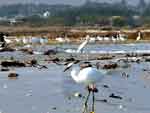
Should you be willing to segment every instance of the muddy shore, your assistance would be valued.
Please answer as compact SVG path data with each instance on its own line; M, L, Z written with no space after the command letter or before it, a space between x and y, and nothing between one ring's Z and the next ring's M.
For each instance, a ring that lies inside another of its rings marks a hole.
M82 27L60 27L56 26L50 27L38 27L20 26L9 26L11 27L0 26L0 32L8 33L11 36L46 36L50 39L53 39L59 36L65 37L66 36L71 39L77 39L83 37L85 37L87 35L93 36L104 35L113 35L119 32L120 32L128 36L128 39L135 40L137 37L139 30L142 34L142 40L149 40L150 38L150 30L148 29L131 29L127 30L123 29L117 30L100 30L100 28Z

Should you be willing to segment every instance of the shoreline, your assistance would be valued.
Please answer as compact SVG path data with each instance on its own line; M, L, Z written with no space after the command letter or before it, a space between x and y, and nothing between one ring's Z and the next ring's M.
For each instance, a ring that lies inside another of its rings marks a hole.
M20 26L10 26L8 27L4 26L0 26L0 32L8 33L11 36L41 36L45 36L52 40L53 39L60 36L69 38L70 39L78 39L87 35L93 36L110 35L115 35L120 32L126 35L127 35L129 40L136 40L139 30L142 34L142 40L150 40L150 29L143 28L139 29L140 28L135 29L131 29L125 30L127 29L113 30L100 30L100 29L98 26L97 28L93 27L74 27L51 26L47 27L38 27Z

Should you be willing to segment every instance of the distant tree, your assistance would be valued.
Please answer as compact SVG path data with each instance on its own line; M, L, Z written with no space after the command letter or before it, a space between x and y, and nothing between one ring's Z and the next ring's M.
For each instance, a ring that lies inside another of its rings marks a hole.
M124 17L116 16L114 17L112 17L112 25L118 27L122 27L127 25L126 19Z
M145 0L139 0L138 8L141 14L145 9L146 7L147 6Z
M121 5L125 6L126 8L127 6L128 5L126 0L121 0Z

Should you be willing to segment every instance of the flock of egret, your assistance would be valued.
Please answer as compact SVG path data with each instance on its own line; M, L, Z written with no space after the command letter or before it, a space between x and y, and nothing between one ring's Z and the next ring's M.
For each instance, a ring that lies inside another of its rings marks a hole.
M2 33L0 35L0 42L3 44L0 46L3 46L7 44L14 43L14 42L17 43L21 43L25 45L30 44L39 44L43 45L48 43L48 38L42 37L24 37L26 36L22 37L18 37L20 38L16 37L10 36L9 37Z
M89 42L93 42L93 43L97 41L104 42L113 42L122 41L126 41L127 39L127 37L123 34L119 34L115 36L103 36L91 37Z
M127 39L127 37L123 34L116 34L118 35L110 36L105 35L107 36L95 36L95 37L87 35L86 37L90 37L90 38L89 42L92 43L94 43L98 41L101 42L115 42L119 41L117 42L122 41L126 41ZM60 43L70 42L71 40L69 38L65 37L64 38L62 37L57 37L55 40ZM81 38L81 41L85 39L83 38Z
M48 39L44 37L30 37L26 38L28 37L23 37L21 41L24 43L22 44L30 44L28 43L35 44L44 44L48 43Z
M15 42L20 43L20 42L24 44L44 44L48 43L48 38L42 37L35 37L31 36L25 37L26 36L22 37L18 37L20 38L16 37L10 36L9 37L2 33L1 33L0 37L2 41L0 41L0 42L4 42L8 44ZM95 36L95 37L87 35L86 38L89 37L90 37L89 40L90 43L94 43L98 41L101 42L115 42L113 43L118 42L125 41L127 40L127 36L126 36L123 34L119 32L120 33L115 34L117 35L108 36L110 35L102 36ZM67 42L68 43L72 41L68 38L66 37L56 37L55 40L60 43L65 43ZM138 35L136 39L136 41L139 41L141 38L141 33L139 30ZM85 38L81 38L81 42L83 39Z

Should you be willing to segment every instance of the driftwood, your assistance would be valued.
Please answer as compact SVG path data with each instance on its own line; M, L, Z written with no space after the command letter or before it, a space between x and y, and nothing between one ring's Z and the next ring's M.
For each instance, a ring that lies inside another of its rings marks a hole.
M26 62L26 66L30 67L34 67L40 69L47 69L47 66L38 64L38 63L36 59L31 59L33 60L29 60Z
M106 64L101 68L106 69L115 69L119 66L118 65L117 63L114 63L110 64Z
M11 52L15 51L15 49L7 47L3 47L5 48L0 49L0 52Z
M1 64L2 67L25 67L26 66L25 63L24 63L17 61L2 61Z
M113 92L112 95L111 93L109 97L111 98L120 99L120 100L123 99L121 96L115 95Z
M12 79L16 79L19 75L20 74L14 73L9 73L8 76L8 78Z
M58 52L55 50L51 49L46 51L45 50L44 55L54 55Z
M24 48L22 49L19 50L25 53L33 55L31 54L33 54L33 50L30 48Z
M0 71L9 71L9 68L1 68Z

